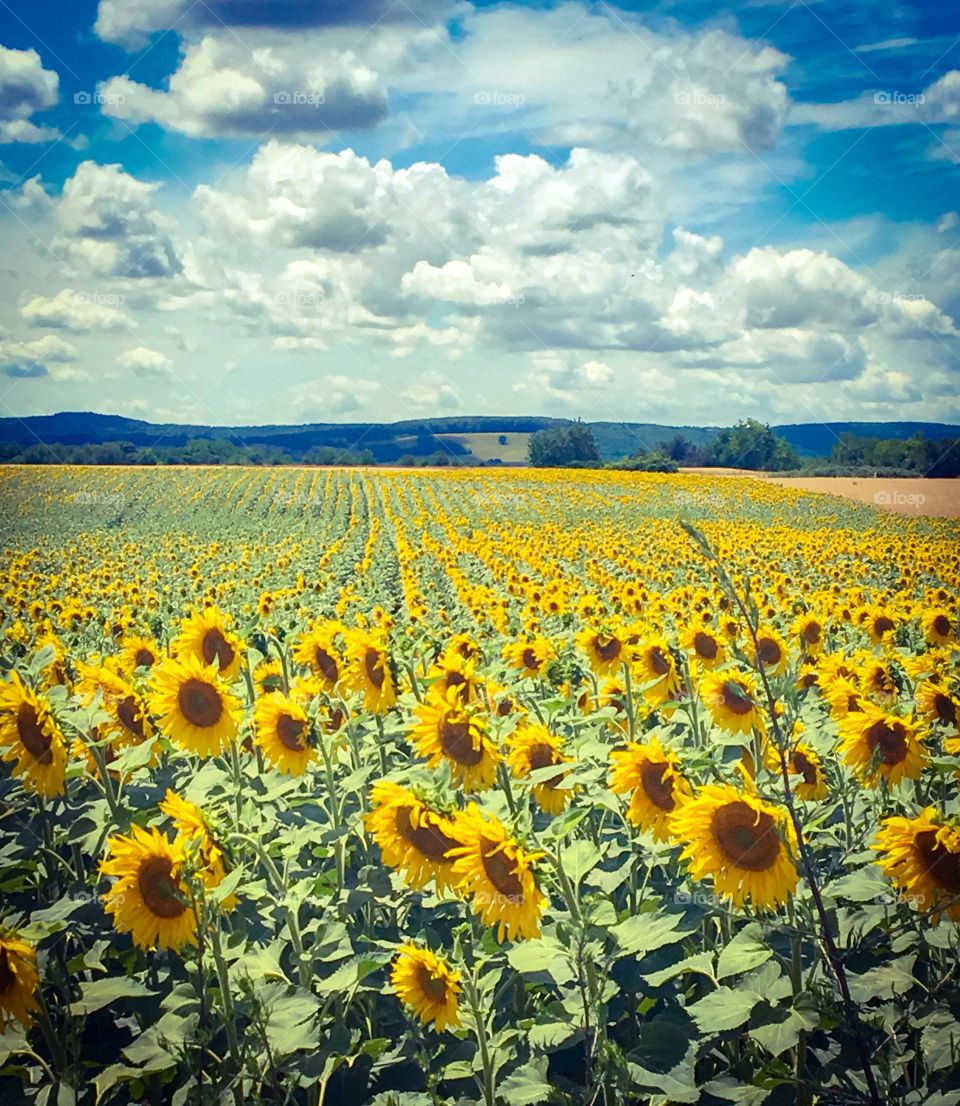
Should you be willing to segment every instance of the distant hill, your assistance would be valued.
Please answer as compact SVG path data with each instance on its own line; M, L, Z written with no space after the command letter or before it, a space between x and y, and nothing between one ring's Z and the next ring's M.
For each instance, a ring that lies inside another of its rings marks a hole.
M225 439L239 445L279 447L297 459L316 446L355 452L368 449L378 463L396 462L404 457L424 458L441 451L465 462L478 458L518 464L527 435L571 420L536 416L460 416L407 420L391 423L321 423L230 427L181 424L157 424L137 419L87 412L66 412L53 415L0 418L0 446L25 448L36 443L75 445L129 442L139 448L182 446L197 439ZM843 431L862 436L903 439L920 432L930 439L960 437L960 426L936 423L902 422L841 422L782 425L772 428L805 457L827 456ZM695 445L707 445L719 428L602 421L590 423L603 460L616 460L633 454L641 447L652 449L680 435ZM500 436L507 439L498 450Z

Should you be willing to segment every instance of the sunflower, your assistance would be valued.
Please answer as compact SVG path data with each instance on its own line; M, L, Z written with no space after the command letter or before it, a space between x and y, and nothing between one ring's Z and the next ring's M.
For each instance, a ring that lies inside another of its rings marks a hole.
M201 756L217 755L236 736L240 714L239 702L224 687L214 666L205 666L193 656L167 659L153 669L150 703L153 713L160 717L160 726L164 733L183 749Z
M726 670L704 676L700 683L699 694L702 701L707 708L715 724L721 729L730 733L748 734L755 728L762 731L764 727L757 686L751 674Z
M476 640L469 634L461 633L452 636L447 642L441 654L441 662L454 655L458 655L466 659L477 659L480 654L480 647Z
M99 693L101 709L110 716L110 722L106 722L97 728L98 738L110 736L114 745L120 747L135 745L149 738L154 733L149 718L148 704L131 683L104 665L88 665L81 662L78 667L82 678L78 681L76 690L85 704L93 703Z
M529 852L510 836L497 818L483 814L472 802L457 821L456 834L458 845L449 853L454 859L453 871L460 893L472 896L472 908L486 926L497 926L497 941L536 938L540 935L540 917L547 901L536 882L532 864L544 854Z
M704 787L696 797L682 804L670 817L670 831L685 847L680 859L690 861L690 874L696 881L712 875L716 892L738 908L748 900L758 908L772 909L785 904L795 889L799 878L792 856L797 846L795 832L786 812L752 794L728 784L712 784Z
M793 793L799 799L817 801L824 799L829 794L820 756L811 746L799 739L805 729L803 723L795 721L793 731L793 742L788 757L788 768L790 773L801 777L801 782L792 784ZM781 771L780 755L772 745L768 745L765 751L765 762L768 769L778 775Z
M214 605L195 612L182 621L180 633L173 646L173 653L182 659L192 657L205 666L217 666L221 677L229 683L239 674L243 659L243 647L239 638L229 630L223 614Z
M912 818L897 816L884 819L873 848L886 856L880 863L885 874L920 911L936 909L932 919L934 925L939 922L940 908L944 909L952 921L960 921L960 830L944 821L934 807L927 807L919 816Z
M897 623L890 613L879 607L874 606L866 609L862 614L862 620L861 624L868 634L872 643L876 645L883 644L897 627Z
M410 1008L423 1025L428 1025L432 1022L437 1032L442 1032L449 1026L457 1027L460 1023L459 1015L460 973L451 970L448 964L429 950L407 941L399 949L391 974L391 983L401 1001Z
M669 840L669 815L692 794L690 785L680 771L680 761L672 752L665 750L656 736L652 735L647 743L630 742L625 749L611 751L610 756L611 763L610 786L614 793L632 795L626 816L631 824L651 833L656 841Z
M652 706L658 706L674 698L681 685L681 679L672 653L664 637L649 639L637 650L635 664L640 682L645 685L642 693L645 700Z
M16 1021L28 1030L32 1024L34 1013L40 1008L37 996L39 982L36 949L10 930L0 928L0 1036Z
M334 691L343 675L344 660L340 650L336 644L336 638L344 632L342 624L333 620L328 620L317 625L300 639L293 651L294 660L309 667L315 676L320 680L324 691Z
M298 776L305 773L315 755L315 749L309 744L310 726L306 710L296 701L278 690L262 696L257 700L254 712L256 740L267 762L279 771L291 776Z
M924 613L922 620L923 631L926 639L931 645L944 645L957 642L957 630L954 618L945 609L935 608Z
M793 623L792 630L795 637L799 639L803 653L808 657L815 657L821 654L824 648L825 628L823 620L813 613L805 612L796 617Z
M882 706L892 706L897 700L900 689L896 673L889 661L872 658L858 669L859 684L870 699Z
M929 680L922 682L918 687L916 693L917 708L921 716L929 723L960 728L960 702L956 694L951 694L946 687Z
M414 792L388 780L380 780L371 788L370 799L373 810L365 816L366 827L380 847L384 863L401 872L405 883L413 889L420 890L433 878L439 893L453 885L452 859L448 854L458 843L453 835L455 817L429 808Z
M510 666L518 672L521 678L536 678L542 676L546 667L557 656L555 648L550 640L541 636L531 640L511 643L504 647L503 656Z
M12 776L22 778L23 787L45 797L63 795L66 790L66 773L67 751L62 733L50 711L46 700L24 684L15 670L7 683L0 685L0 747L3 761L13 762Z
M860 711L849 714L840 722L841 745L840 750L846 762L863 782L873 787L881 777L892 787L904 779L917 779L922 771L925 753L914 728L907 720L886 712L870 703L864 702Z
M755 664L762 665L765 672L769 675L780 675L786 668L789 662L789 649L783 639L776 631L768 629L760 629L757 633L756 643L750 638L748 645L748 651Z
M253 673L254 684L259 694L263 695L276 691L282 691L284 682L282 665L280 661L275 659L265 659L258 664Z
M188 891L182 877L186 861L186 845L182 837L172 842L156 828L145 830L134 824L131 836L113 836L108 841L109 858L100 863L102 875L119 877L103 898L106 912L112 915L115 928L120 932L129 932L138 948L180 949L185 943L195 944L197 921L195 910L188 901Z
M153 639L141 636L130 636L125 639L121 655L121 663L126 670L132 672L140 668L149 669L162 658L161 651Z
M347 681L352 690L363 693L365 710L374 714L383 714L396 704L396 691L391 662L381 637L362 630L353 630L345 635L349 663Z
M500 755L487 733L485 724L477 710L463 705L457 699L456 690L452 689L445 699L429 699L415 709L419 721L410 735L420 755L426 757L430 767L435 768L443 761L449 765L453 780L467 792L486 790L493 785L497 765Z
M846 677L839 677L825 684L821 680L821 692L828 704L832 716L839 721L851 714L862 712L866 696L856 683Z
M218 887L227 874L224 852L212 833L207 820L200 808L168 789L164 799L159 805L161 812L171 819L180 837L188 846L188 853L195 851L194 861L197 875L207 889ZM240 900L232 894L226 897L220 907L225 911L232 910Z
M506 740L509 753L507 760L518 780L528 778L533 772L571 762L572 758L561 753L562 739L550 733L544 725L537 723L529 723L518 727ZM559 787L568 773L562 771L533 783L534 798L543 811L553 815L561 813L572 798L573 789Z
M680 645L690 657L695 659L702 668L711 670L723 663L726 657L726 648L720 637L710 625L704 622L690 624L680 637Z
M576 643L588 658L591 669L598 676L606 676L621 669L624 662L629 659L626 642L613 630L601 630L586 628L576 635Z
M455 689L455 693L460 702L467 703L476 696L478 684L475 661L455 652L441 658L429 668L427 676L431 694L444 699L450 689Z

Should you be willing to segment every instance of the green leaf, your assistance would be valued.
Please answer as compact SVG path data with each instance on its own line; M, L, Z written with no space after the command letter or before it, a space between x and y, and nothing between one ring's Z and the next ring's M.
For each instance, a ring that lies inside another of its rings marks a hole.
M890 963L878 966L860 975L849 974L848 979L851 994L855 1002L863 1004L879 999L888 1000L907 993L917 982L912 969L917 956L910 954Z
M688 957L664 969L647 973L641 973L641 977L652 987L659 987L670 980L685 973L697 973L714 980L713 961L712 953L702 952Z
M748 1021L750 1014L762 996L754 992L722 986L688 1007L687 1011L695 1020L702 1033L713 1034L734 1030Z
M710 1094L724 1101L736 1103L740 1106L760 1106L771 1094L770 1088L763 1088L741 1084L728 1079L715 1079L705 1084L703 1089Z
M299 987L294 993L280 994L269 1003L265 1031L272 1050L278 1055L284 1056L297 1051L318 1049L321 1035L314 1023L314 1018L319 1008L319 1003L315 996Z
M630 917L611 930L618 945L621 954L641 955L680 941L690 932L689 927L679 930L685 921L684 915L679 913L670 915L651 912Z
M584 839L578 839L569 843L562 851L561 862L575 888L587 874L602 860L602 854L592 841Z
M152 996L157 993L150 990L137 980L130 978L111 977L88 982L80 982L81 995L80 999L70 1004L70 1013L77 1015L90 1014L105 1007L118 1000L125 999L137 999Z
M510 1106L534 1106L547 1101L551 1093L551 1086L547 1079L547 1057L537 1057L503 1079L498 1088L498 1097L502 1097Z
M818 1023L818 1019L810 1010L798 1005L791 1009L778 1008L771 1011L771 1021L762 1025L752 1025L748 1035L773 1055L778 1056L788 1049L796 1045L801 1032L814 1030Z
M219 905L223 903L231 894L235 892L244 877L244 868L236 867L225 876L217 886L208 890L207 894L210 900Z
M716 977L720 980L748 971L764 963L773 956L772 950L765 944L761 927L755 923L750 923L737 933L729 943L722 950L718 958Z

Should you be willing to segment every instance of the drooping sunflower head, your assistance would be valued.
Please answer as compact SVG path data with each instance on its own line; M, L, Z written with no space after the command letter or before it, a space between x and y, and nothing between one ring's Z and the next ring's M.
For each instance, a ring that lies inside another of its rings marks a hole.
M654 637L648 637L637 650L634 666L637 673L637 681L643 686L642 695L651 706L658 706L674 698L681 685L681 678L672 651L664 638L658 635Z
M925 752L914 727L907 719L888 713L868 702L864 702L860 711L846 715L840 722L841 754L858 778L870 786L875 786L884 778L889 786L896 786L902 779L919 779L925 760Z
M218 887L228 872L224 849L217 840L203 811L168 788L164 800L159 804L161 812L170 818L178 832L178 840L186 844L188 857L197 876L208 889ZM239 901L236 895L230 894L220 905L222 911L230 911Z
M821 693L827 702L832 716L838 720L844 719L847 715L862 711L866 696L858 684L845 677L837 677L828 682L820 681Z
M351 689L364 695L364 708L372 714L384 714L396 704L396 685L390 656L383 637L360 630L351 630L345 635L349 664L346 678Z
M874 848L884 856L880 862L885 874L915 908L922 911L936 910L932 917L933 924L939 923L941 907L953 922L960 921L960 830L954 825L947 823L933 807L927 807L917 818L891 817L883 821Z
M760 909L774 909L785 904L795 889L799 878L793 858L796 848L796 835L786 813L748 791L742 791L728 784L714 784L707 786L670 816L671 833L685 846L680 859L690 861L690 876L699 881L711 875L717 893L739 908L748 901Z
M258 697L254 711L256 740L267 762L279 771L292 776L302 775L308 768L317 752L310 742L310 725L307 713L301 703L280 691L274 691Z
M16 1021L27 1030L33 1023L33 1016L39 1008L37 997L39 982L36 949L9 929L0 929L0 1036Z
M186 859L185 844L181 837L172 842L155 828L145 830L135 825L130 836L113 836L108 841L108 858L101 862L100 869L103 875L116 877L116 881L103 897L106 912L112 915L115 928L120 932L129 932L136 946L147 949L158 947L177 950L186 944L195 944L197 920L183 876Z
M507 739L508 756L507 761L517 779L525 779L536 773L537 777L533 785L534 798L544 812L555 815L561 813L573 796L573 789L562 785L567 773L561 770L555 774L547 773L543 779L544 770L555 768L573 760L562 752L563 740L551 732L543 725L538 723L528 723L519 726Z
M504 658L521 678L537 678L544 675L546 667L556 656L556 649L550 640L541 635L528 640L511 643L504 647L503 654Z
M180 633L173 645L173 653L180 658L192 657L204 666L217 668L222 679L230 682L238 675L243 661L243 647L239 637L229 629L224 615L213 605L194 612L182 621Z
M680 761L673 752L665 750L656 736L652 735L646 743L629 742L625 749L611 751L610 787L614 793L631 795L627 816L632 825L651 833L656 841L665 841L670 838L669 817L692 793L691 787L680 770Z
M493 785L499 753L488 734L484 717L476 708L461 704L453 688L445 698L428 697L427 701L417 707L415 712L419 720L410 735L420 755L427 758L431 768L444 763L448 764L453 780L467 792L486 790Z
M401 873L408 886L418 890L434 879L438 893L453 885L453 859L449 852L458 844L454 834L456 820L454 816L431 808L414 792L391 781L381 780L373 785L370 796L372 811L364 817L366 826L380 847L384 862Z
M25 788L45 797L65 794L67 750L63 735L49 708L47 701L24 684L15 670L8 681L0 686L0 745L3 760L12 763L12 775L20 779Z
M446 962L428 949L419 946L412 942L408 942L400 947L391 972L391 983L399 998L425 1026L432 1024L437 1032L442 1032L449 1026L459 1026L460 973L452 970Z
M497 926L497 941L536 938L540 933L540 919L546 900L537 885L533 865L542 854L529 852L509 835L498 819L482 814L474 803L457 821L456 835L459 845L450 852L454 859L454 874L460 893L471 898L472 908L486 926Z
M716 725L726 732L748 734L755 728L762 730L764 725L757 685L751 673L723 670L704 676L700 684L699 695Z
M239 704L220 679L216 667L203 664L193 656L168 658L153 668L149 701L152 712L159 717L161 730L176 744L186 751L202 756L212 756L221 752L236 735L240 716Z

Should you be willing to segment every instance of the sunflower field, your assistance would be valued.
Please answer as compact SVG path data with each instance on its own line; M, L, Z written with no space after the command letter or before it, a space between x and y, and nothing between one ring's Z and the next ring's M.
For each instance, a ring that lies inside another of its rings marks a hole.
M960 1102L960 524L894 517L863 506L738 478L568 471L6 467L0 471L3 584L0 635L0 1102L349 1106L713 1104L954 1106Z

